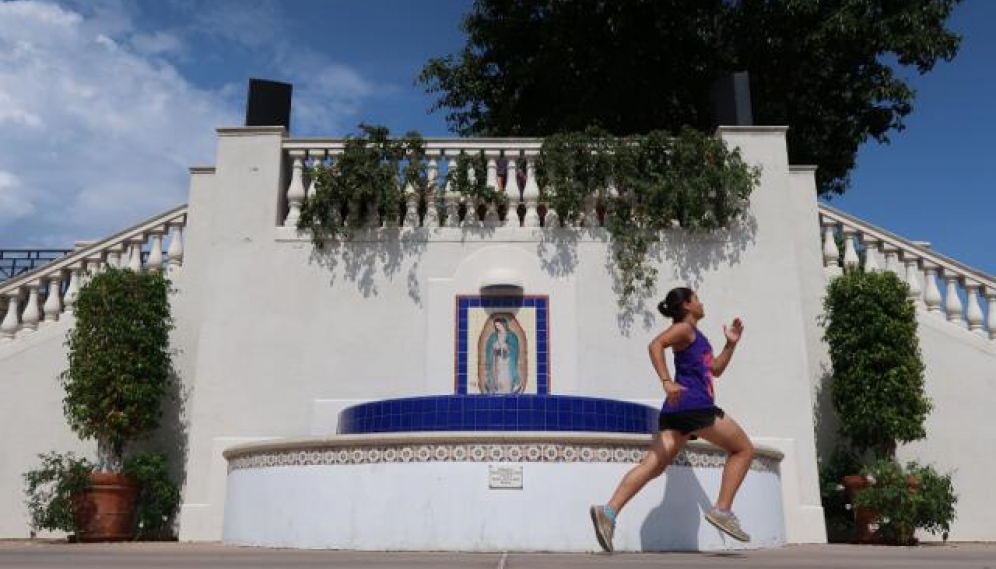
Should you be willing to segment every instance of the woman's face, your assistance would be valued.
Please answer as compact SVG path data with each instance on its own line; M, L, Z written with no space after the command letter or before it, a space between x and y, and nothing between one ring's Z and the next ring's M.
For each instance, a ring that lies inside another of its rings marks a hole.
M688 313L699 319L703 318L705 315L704 306L698 298L697 294L693 293L693 294L689 301L685 303L685 307Z
M494 320L494 327L496 331L500 334L504 334L506 331L506 327L503 321L498 320Z

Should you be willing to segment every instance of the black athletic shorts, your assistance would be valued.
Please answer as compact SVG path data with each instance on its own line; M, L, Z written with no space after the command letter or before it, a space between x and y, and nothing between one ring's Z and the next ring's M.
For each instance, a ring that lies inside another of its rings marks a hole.
M726 415L720 407L711 407L713 408L698 409L673 413L660 413L659 418L659 431L672 430L676 430L683 434L688 434L693 432L713 425L716 418L722 418Z

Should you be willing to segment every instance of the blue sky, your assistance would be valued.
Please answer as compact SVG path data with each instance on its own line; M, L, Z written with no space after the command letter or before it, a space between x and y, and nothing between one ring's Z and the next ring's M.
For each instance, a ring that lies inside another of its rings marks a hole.
M382 124L399 133L413 128L428 136L448 135L442 113L426 114L432 100L413 81L426 59L457 51L464 44L458 23L471 0L396 1L388 0L7 0L0 3L0 199L0 247L39 246L70 247L75 239L98 238L186 200L188 166L214 163L214 127L241 124L248 76L292 82L295 86L292 128L295 135L340 136L354 131L359 122ZM894 134L891 145L865 144L848 195L833 199L833 205L902 236L929 241L939 251L992 274L996 272L996 250L985 238L996 214L996 170L988 166L996 130L996 77L992 70L996 52L996 3L975 1L957 7L950 26L965 37L959 58L911 81L919 94L905 131Z

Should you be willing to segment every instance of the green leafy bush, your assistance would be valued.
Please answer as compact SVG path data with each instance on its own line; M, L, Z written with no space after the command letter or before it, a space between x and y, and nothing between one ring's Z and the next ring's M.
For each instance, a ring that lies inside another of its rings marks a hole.
M39 467L24 474L26 501L29 511L32 533L42 530L76 532L76 527L73 514L73 498L82 494L89 488L89 475L95 466L84 458L78 458L72 453L63 453L52 452L38 455L41 462Z
M64 411L71 428L83 439L95 438L98 444L99 469L119 472L125 445L157 427L161 416L161 402L166 395L173 376L172 356L169 345L169 335L172 325L168 295L170 282L159 272L134 272L127 269L107 268L96 274L81 290L75 305L76 323L67 338L69 368L60 375L65 390Z
M825 339L828 343L833 369L831 396L834 409L839 422L838 433L858 453L869 451L877 458L894 459L897 443L922 439L926 434L924 422L933 405L924 390L924 370L919 347L915 307L908 295L908 286L892 272L868 272L852 270L830 282L824 302Z
M950 476L937 473L932 467L910 462L903 466L891 460L879 460L863 468L861 474L867 478L868 486L856 494L853 506L868 509L876 513L877 532L885 542L904 545L912 543L914 530L919 529L935 534L941 533L945 541L951 524L955 517L955 506L957 502Z
M135 537L141 540L163 540L173 538L174 519L180 505L181 495L178 485L171 480L168 471L168 459L165 453L159 452L130 454L124 461L123 473L136 481L139 487L135 520Z

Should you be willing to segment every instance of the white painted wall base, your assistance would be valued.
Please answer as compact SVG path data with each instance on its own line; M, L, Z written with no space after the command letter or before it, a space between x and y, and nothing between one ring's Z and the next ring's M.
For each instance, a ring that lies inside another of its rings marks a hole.
M380 462L372 464L287 464L262 466L279 460L280 445L264 445L255 465L229 471L225 512L224 541L230 544L275 547L369 550L550 551L597 551L588 506L606 501L633 462L529 462L447 461L407 462ZM694 444L685 449L695 466L671 466L662 477L648 484L621 513L614 541L616 551L683 551L775 547L786 543L778 469L749 471L734 507L752 541L746 545L727 538L701 517L718 494L722 469L714 454L705 454L705 444ZM338 445L336 436L313 446L287 445L290 460L320 460L320 453L382 448L404 435L367 436L367 444L355 445L355 440ZM489 466L522 468L522 489L489 488ZM488 454L496 446L485 441L509 434L477 433L476 437ZM638 448L644 437L615 435L615 440L627 442L620 449ZM561 439L573 444L581 440L598 441L599 435L562 434ZM559 438L554 434L536 435L549 441ZM446 444L444 434L435 443Z

